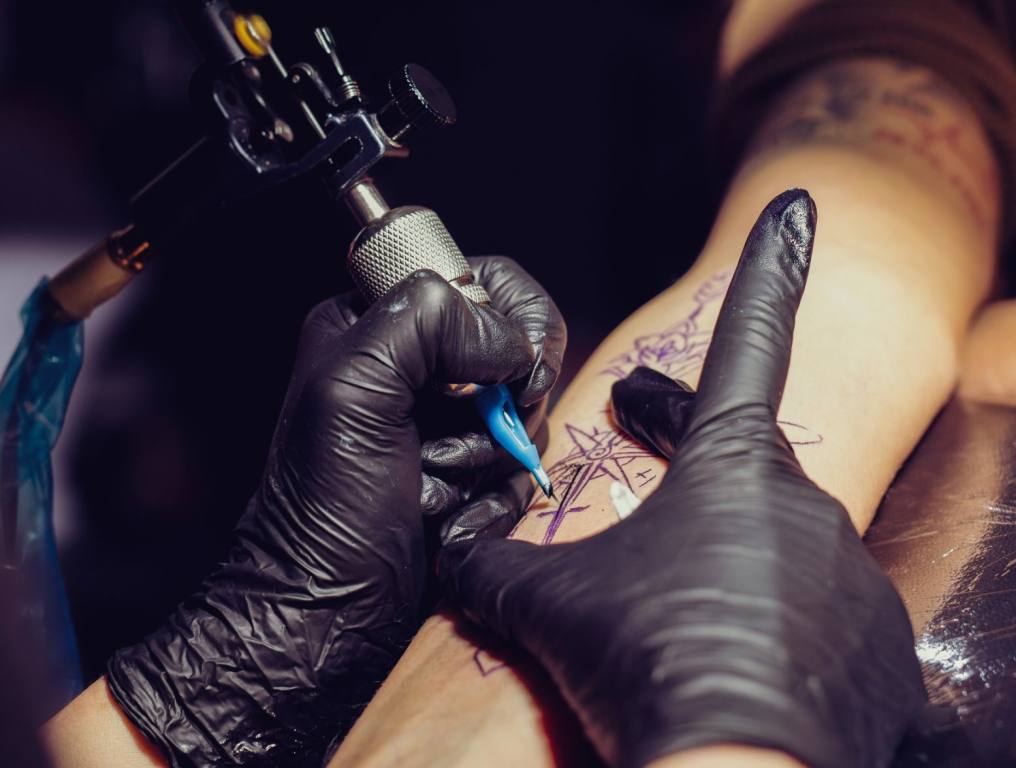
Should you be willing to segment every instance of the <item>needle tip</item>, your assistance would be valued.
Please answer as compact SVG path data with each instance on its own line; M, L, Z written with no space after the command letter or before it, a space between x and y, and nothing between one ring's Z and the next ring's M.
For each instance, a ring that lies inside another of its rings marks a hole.
M551 498L555 498L553 492L553 486L551 480L542 466L539 466L531 472L546 497Z

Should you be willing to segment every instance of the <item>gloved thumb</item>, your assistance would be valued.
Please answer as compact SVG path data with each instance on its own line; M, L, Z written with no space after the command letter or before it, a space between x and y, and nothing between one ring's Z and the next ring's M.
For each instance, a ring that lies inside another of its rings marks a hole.
M474 538L503 538L511 532L522 515L534 491L534 486L528 470L522 469L513 473L476 498L453 511L443 522L440 529L440 539L442 546Z
M365 325L366 317L375 311L389 321L391 339L388 343L395 369L418 389L426 382L495 384L516 379L529 371L534 361L534 350L523 330L489 307L473 304L441 277L426 269L412 274L374 304L354 328L352 334Z
M470 620L493 631L505 640L512 640L515 632L525 621L524 612L535 598L526 588L526 584L537 584L547 553L537 545L519 540L492 538L481 538L449 544L440 551L438 562L438 576L445 592L462 610Z
M610 393L615 422L637 440L652 447L664 458L671 458L684 434L695 399L695 393L688 385L649 368L640 366L631 372L625 379L615 382Z
M495 384L514 380L527 374L533 365L535 353L523 330L489 307L473 304L444 279L428 269L414 272L376 301L352 326L331 350L329 364L319 364L315 372L322 404L316 410L322 413L354 413L359 423L402 423L410 418L418 392L433 384Z

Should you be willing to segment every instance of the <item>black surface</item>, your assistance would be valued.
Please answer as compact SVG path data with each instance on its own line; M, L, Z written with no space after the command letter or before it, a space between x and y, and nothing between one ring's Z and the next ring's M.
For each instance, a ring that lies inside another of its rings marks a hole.
M865 541L900 590L916 631L916 645L932 707L900 752L897 767L929 765L957 768L1012 765L1016 759L1016 605L1016 485L1016 410L953 400L942 412L892 486Z

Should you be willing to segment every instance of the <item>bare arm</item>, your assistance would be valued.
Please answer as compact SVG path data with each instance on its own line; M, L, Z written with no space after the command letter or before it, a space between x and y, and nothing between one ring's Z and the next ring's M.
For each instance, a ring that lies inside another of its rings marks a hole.
M639 364L646 364L694 385L728 275L753 219L772 196L790 186L807 187L819 206L819 225L809 287L799 312L792 364L780 417L807 474L846 505L857 528L865 530L888 484L954 385L959 339L992 278L998 211L997 175L984 133L962 102L928 71L884 60L840 62L792 87L760 132L750 159L731 186L700 258L685 277L630 317L598 349L563 396L551 419L551 445L545 455L563 495L560 505L537 501L514 533L536 542L563 541L591 534L619 519L610 491L615 481L642 499L653 489L663 463L615 431L606 411L610 384ZM541 688L540 678L516 659L509 665L496 651L468 640L449 614L429 621L336 755L331 765L558 765L569 743L558 730L560 702ZM692 751L660 762L675 766L737 760L738 747ZM751 752L759 760L787 760L771 753Z
M997 405L1016 406L1016 299L993 302L984 308L972 325L962 350L959 392L967 399Z
M161 754L130 721L117 706L110 693L104 678L100 678L49 721L43 728L42 737L52 763L57 768L160 768L167 765Z

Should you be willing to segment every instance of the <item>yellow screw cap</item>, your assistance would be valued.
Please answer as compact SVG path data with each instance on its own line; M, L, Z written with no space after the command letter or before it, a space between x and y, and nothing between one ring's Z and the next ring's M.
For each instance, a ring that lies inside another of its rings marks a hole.
M270 47L272 34L269 26L264 18L257 14L246 15L236 14L234 22L234 32L242 47L253 57L260 58L267 54Z

